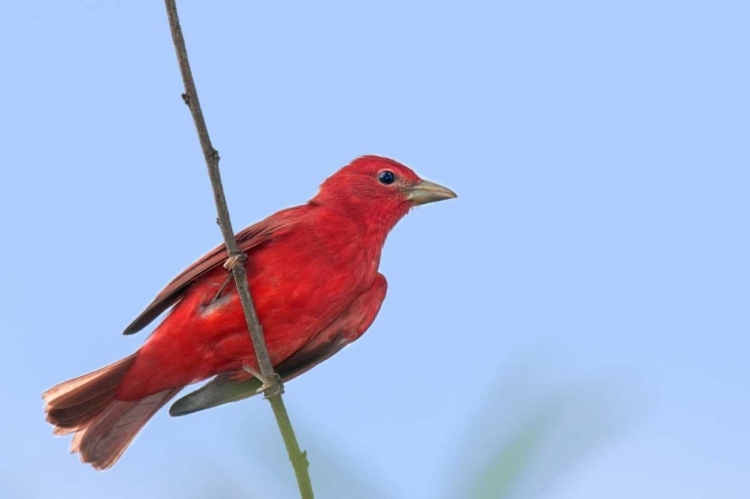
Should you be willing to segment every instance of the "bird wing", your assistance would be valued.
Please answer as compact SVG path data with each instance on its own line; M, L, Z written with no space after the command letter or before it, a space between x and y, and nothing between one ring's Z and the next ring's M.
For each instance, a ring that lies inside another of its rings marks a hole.
M128 335L133 334L141 330L167 309L179 301L182 296L192 283L197 279L225 262L228 258L225 244L221 244L199 259L177 276L162 290L158 294L139 316L124 330L123 334ZM292 212L296 209L292 208L280 212L237 233L235 237L240 250L244 253L248 253L251 249L256 248L271 240L280 230L293 224L294 217Z
M274 368L284 383L302 374L318 364L328 359L348 344L358 339L371 325L380 309L387 290L387 282L383 274L378 274L372 286L355 300L345 313L317 335L293 355ZM246 379L238 379L236 372L219 374L207 384L176 401L170 408L170 416L181 416L244 399L257 394L263 383L253 377Z

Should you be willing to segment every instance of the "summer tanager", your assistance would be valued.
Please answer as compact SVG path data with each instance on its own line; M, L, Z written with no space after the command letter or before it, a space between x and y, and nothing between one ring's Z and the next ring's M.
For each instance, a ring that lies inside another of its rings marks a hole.
M456 197L454 191L424 180L404 165L385 157L365 156L353 161L323 182L317 195L304 205L283 210L237 233L238 246L247 256L246 271L272 363L283 380L289 380L325 360L362 335L374 321L386 294L387 280L377 271L386 235L413 206ZM125 335L140 331L169 307L173 308L136 353L101 369L57 385L43 394L47 419L57 435L74 434L70 450L97 469L108 469L117 461L138 432L157 411L187 385L216 376L208 385L173 404L170 414L183 415L255 394L261 383L249 373L259 368L234 282L223 267L228 255L223 245L208 253L172 280L125 330Z

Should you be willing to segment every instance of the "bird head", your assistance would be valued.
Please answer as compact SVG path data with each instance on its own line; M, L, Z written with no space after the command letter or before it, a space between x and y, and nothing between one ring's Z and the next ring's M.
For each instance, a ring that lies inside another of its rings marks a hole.
M396 224L411 208L420 205L457 197L453 191L443 186L420 178L413 170L394 160L382 156L369 155L357 158L324 181L317 196L310 203L329 207L356 217L376 229L384 230L384 235L393 228Z

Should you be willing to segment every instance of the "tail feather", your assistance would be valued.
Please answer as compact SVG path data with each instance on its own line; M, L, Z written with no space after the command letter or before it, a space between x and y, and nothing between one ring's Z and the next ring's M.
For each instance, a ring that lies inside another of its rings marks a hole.
M89 463L96 469L108 469L117 461L141 429L159 409L180 391L182 387L153 394L139 401L123 401L113 400L96 418L77 430L71 446L71 452L79 452L82 462Z
M49 408L64 409L80 405L100 395L107 393L113 394L119 384L136 357L137 352L119 361L92 372L58 384L43 393L42 398L47 404L45 410Z
M81 460L97 469L106 469L114 465L140 430L156 412L183 388L177 387L150 395L140 400L124 401L115 398L116 390L135 359L136 353L120 361L93 372L62 383L46 391L43 395L48 422L55 426L53 433L59 435L75 433L71 445L71 452L80 454Z
M60 428L71 429L79 426L102 411L112 399L112 394L107 392L76 406L65 408L59 408L51 407L47 409L47 421L55 425Z

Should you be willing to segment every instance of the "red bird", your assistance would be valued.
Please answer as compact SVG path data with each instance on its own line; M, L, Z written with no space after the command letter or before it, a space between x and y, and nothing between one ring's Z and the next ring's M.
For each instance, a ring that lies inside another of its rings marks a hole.
M406 166L385 157L365 156L357 159L327 179L307 204L283 210L236 234L236 240L247 257L246 266L250 286L272 363L283 380L288 380L319 364L361 336L373 322L386 295L386 278L377 271L386 235L413 206L456 197L454 191L422 179ZM56 435L74 434L70 450L97 469L108 469L117 461L138 432L156 412L187 385L216 376L209 384L175 403L169 414L182 415L253 395L261 384L242 367L259 368L236 290L222 265L228 258L223 244L201 258L169 283L123 333L137 333L171 306L171 311L136 353L101 369L57 385L43 393L47 418Z

